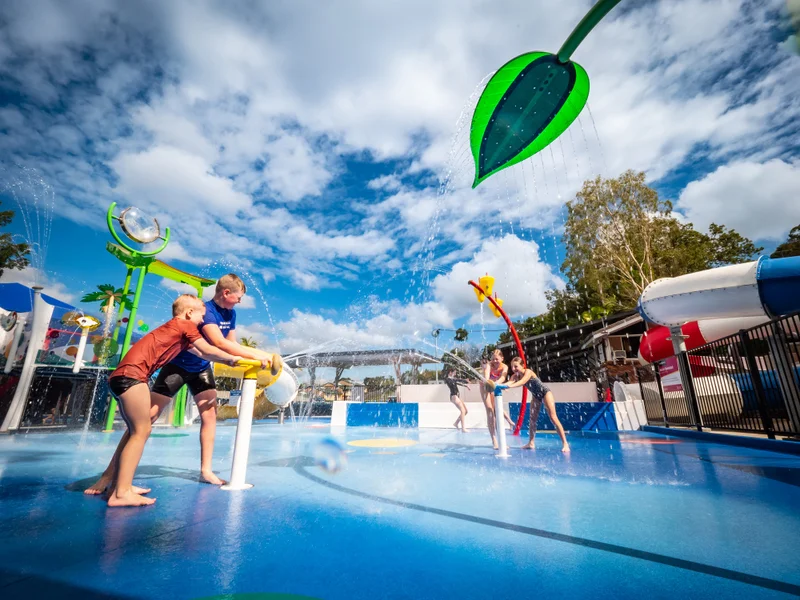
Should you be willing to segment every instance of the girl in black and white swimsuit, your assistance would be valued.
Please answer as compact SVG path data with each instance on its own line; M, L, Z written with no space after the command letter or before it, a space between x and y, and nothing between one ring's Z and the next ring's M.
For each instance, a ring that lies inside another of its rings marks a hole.
M457 430L460 422L461 426L462 432L466 433L465 418L468 412L464 403L460 398L458 386L462 385L468 389L467 380L456 378L456 373L455 369L450 369L447 374L444 380L445 383L449 389L451 402L458 408L460 415L456 420L454 426Z
M543 404L562 441L562 452L569 452L570 448L566 438L565 431L556 414L554 394L536 375L532 370L523 368L522 360L517 356L510 362L510 370L512 374L511 380L504 385L510 388L525 386L528 390L531 396L529 412L530 417L529 424L529 443L521 448L526 449L531 449L535 448L534 438L536 433L536 423Z

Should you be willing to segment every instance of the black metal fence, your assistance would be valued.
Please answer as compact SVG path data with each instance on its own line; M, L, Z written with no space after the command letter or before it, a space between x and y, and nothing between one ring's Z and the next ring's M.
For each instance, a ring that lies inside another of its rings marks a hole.
M377 387L375 388L365 387L363 399L364 402L397 402L397 388L395 387L387 388L389 387Z
M681 368L681 386L664 386L657 364L639 369L640 385L649 424L680 426L765 434L769 437L800 435L800 314L780 318L681 354L677 357Z

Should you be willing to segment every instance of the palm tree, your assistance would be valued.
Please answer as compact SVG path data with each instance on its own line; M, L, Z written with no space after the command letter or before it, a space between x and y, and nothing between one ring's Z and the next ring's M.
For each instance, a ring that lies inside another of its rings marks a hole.
M101 308L99 309L109 315L116 304L120 304L124 301L129 301L130 293L123 293L123 288L115 288L110 284L97 285L98 291L87 294L80 300L83 302L101 302Z
M251 348L257 348L258 344L258 343L254 338L250 337L241 337L240 340L240 344L243 346Z

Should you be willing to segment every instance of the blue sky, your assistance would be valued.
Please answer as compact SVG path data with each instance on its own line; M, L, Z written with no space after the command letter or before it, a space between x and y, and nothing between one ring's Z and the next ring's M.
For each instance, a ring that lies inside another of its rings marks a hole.
M240 331L287 352L327 342L333 347L428 347L432 328L481 327L480 309L465 281L490 270L512 315L535 315L545 308L544 291L564 284L559 273L564 206L586 178L638 169L701 230L713 222L725 224L773 248L799 220L800 58L783 44L790 33L784 1L703 0L622 2L573 55L591 75L590 109L550 149L470 190L472 167L468 149L468 121L482 80L511 57L532 50L555 51L591 4L585 1L509 0L374 3L362 0L276 2L31 0L4 2L0 10L0 175L4 209L20 204L35 225L44 225L43 206L56 206L46 255L24 273L6 273L4 280L45 283L49 292L73 301L100 283L122 283L124 270L106 251L105 212L109 204L136 205L171 227L173 238L163 258L178 267L213 278L232 270L246 274L252 299L239 313ZM140 314L151 325L166 319L176 289L151 278L146 287ZM29 234L19 218L13 228L22 238ZM445 331L439 343L452 347L452 333Z

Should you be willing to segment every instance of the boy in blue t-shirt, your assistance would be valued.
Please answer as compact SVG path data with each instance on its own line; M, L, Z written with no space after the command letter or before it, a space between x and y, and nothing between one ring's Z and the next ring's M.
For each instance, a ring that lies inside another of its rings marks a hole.
M219 486L225 483L212 472L212 460L217 418L217 396L212 364L189 350L183 352L162 368L152 389L153 402L159 406L159 413L183 385L187 385L194 398L200 413L201 481ZM262 361L263 368L270 368L274 361L274 354L243 346L237 342L235 333L236 315L234 308L242 299L246 291L245 283L236 275L231 273L220 278L217 283L214 298L206 303L206 311L203 323L198 328L207 341L218 348L235 356Z

